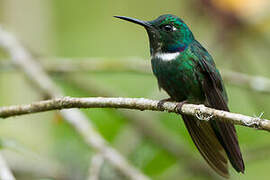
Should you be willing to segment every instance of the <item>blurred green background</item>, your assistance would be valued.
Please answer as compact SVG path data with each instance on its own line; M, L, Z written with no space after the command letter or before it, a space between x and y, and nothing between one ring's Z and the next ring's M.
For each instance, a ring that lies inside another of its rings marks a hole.
M150 62L148 38L144 29L138 26L115 19L112 15L121 15L146 20L151 20L162 14L170 13L182 17L189 26L196 37L212 55L219 69L227 69L254 75L270 77L270 51L270 3L266 0L170 0L166 1L156 0L117 0L113 1L105 0L98 1L90 0L0 0L0 23L8 30L14 33L35 57L48 59L69 58L75 61L79 58L104 58L111 61L133 57ZM112 109L93 109L82 111L88 116L105 139L131 162L136 167L153 179L161 180L174 179L218 179L208 167L193 145L180 117L176 115L158 112L120 111ZM85 145L81 137L61 118L56 111L5 119L0 121L0 136L3 154L17 179L71 179L80 180L87 179L91 158L95 153ZM76 97L99 96L142 97L160 99L167 97L166 93L158 90L156 80L153 75L130 72L91 72L85 73L76 72L66 74L53 72L51 76L67 95ZM238 174L230 167L232 179L269 179L268 169L270 162L270 156L269 133L237 126L238 134L246 165L246 171L244 175ZM0 69L0 105L7 105L29 103L44 98L29 83L20 72ZM258 116L262 111L265 119L270 119L270 94L254 92L247 88L230 84L229 79L226 83L231 111L252 116ZM126 179L105 160L100 173L100 179ZM152 131L167 138L168 144L155 139ZM1 62L9 62L9 57L2 49L0 52ZM188 155L184 157L179 156L178 151L185 151ZM172 147L169 151L171 144L175 144L179 149Z

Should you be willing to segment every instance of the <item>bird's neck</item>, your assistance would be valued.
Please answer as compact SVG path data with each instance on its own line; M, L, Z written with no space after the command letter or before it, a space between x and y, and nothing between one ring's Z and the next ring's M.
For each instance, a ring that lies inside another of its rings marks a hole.
M169 45L164 45L163 43L163 47L158 51L151 53L152 58L162 59L160 60L165 61L171 61L176 59L187 47L187 45L179 42L180 43L177 43Z
M161 49L162 52L165 53L174 53L178 52L180 53L184 51L188 45L185 43L178 42L176 43L164 45L163 46Z

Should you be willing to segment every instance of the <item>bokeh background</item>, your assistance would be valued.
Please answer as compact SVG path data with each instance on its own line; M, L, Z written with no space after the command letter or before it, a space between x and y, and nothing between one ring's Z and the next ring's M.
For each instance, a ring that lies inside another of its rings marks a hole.
M112 63L122 59L121 63L129 63L130 58L139 64L150 63L148 38L144 29L136 25L113 18L113 14L134 17L144 20L151 20L162 14L170 13L182 17L192 30L195 36L212 55L219 69L239 72L255 76L262 76L270 78L270 4L268 0L169 0L165 1L157 0L117 0L113 1L105 0L0 0L0 23L8 30L15 34L28 50L40 61L45 61L50 64L57 62L59 66L67 61L80 62L82 58L88 61L106 61ZM100 134L116 149L129 160L131 164L153 179L159 180L176 179L220 179L208 167L193 145L180 117L174 114L155 112L145 112L126 110L102 109L82 110L91 120ZM87 146L73 128L64 121L55 111L0 120L0 140L3 154L17 179L66 179L83 180L89 177L89 167L91 159L95 153ZM166 93L158 90L156 80L152 74L133 72L105 71L73 72L50 72L51 77L68 96L82 97L91 96L142 97L156 99L167 97ZM260 179L269 179L270 154L269 133L248 128L238 126L237 130L246 166L246 171L244 175L236 173L231 167L231 179L241 179L245 180ZM259 116L263 111L265 119L270 119L270 96L269 92L262 93L236 83L232 83L234 79L226 79L225 83L229 97L230 111L252 116ZM4 65L0 69L0 106L33 102L44 98L25 78L22 73ZM105 160L101 168L100 179L126 179ZM9 58L6 52L0 50L1 64L9 64Z

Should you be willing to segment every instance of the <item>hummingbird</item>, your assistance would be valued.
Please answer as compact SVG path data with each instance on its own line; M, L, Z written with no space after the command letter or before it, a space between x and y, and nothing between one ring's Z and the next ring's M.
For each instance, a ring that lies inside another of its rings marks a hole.
M152 70L157 79L159 88L166 91L170 98L160 101L161 104L167 100L179 102L179 108L185 103L203 104L208 107L229 112L228 103L228 98L222 78L211 56L208 52L195 38L192 32L182 19L174 15L167 14L159 16L157 19L150 21L144 21L133 18L122 16L113 16L142 26L146 29L149 38ZM232 123L222 121L216 118L212 118L208 121L202 121L197 117L189 115L185 115L180 113L187 129L195 145L200 153L213 170L225 178L229 178L228 161L229 160L234 169L238 172L244 173L245 167L238 141L236 130Z

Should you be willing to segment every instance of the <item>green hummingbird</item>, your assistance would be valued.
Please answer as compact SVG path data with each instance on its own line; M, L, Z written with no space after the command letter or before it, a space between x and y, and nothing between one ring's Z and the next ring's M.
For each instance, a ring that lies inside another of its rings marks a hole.
M168 14L162 15L152 21L143 21L129 17L119 16L115 17L141 25L147 30L150 43L151 63L153 72L157 79L159 87L167 92L170 100L179 102L180 107L184 103L204 104L208 107L226 111L230 111L227 105L228 100L225 88L220 74L211 56L203 46L195 39L193 34L187 25L179 17ZM245 168L237 137L236 131L234 125L228 122L224 122L213 118L208 121L201 121L195 117L182 114L182 118L190 135L198 150L209 165L220 175L227 178L229 177L228 166L228 158L236 171L244 173ZM160 103L165 102L162 99Z

